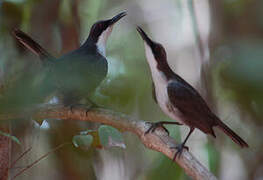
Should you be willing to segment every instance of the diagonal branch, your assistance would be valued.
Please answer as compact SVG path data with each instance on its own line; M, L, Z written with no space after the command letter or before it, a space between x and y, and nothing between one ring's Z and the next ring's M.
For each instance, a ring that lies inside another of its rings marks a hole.
M44 108L34 114L33 117L39 119L51 118L54 119L66 119L85 121L101 123L115 127L124 131L130 132L137 135L145 146L150 149L161 152L172 160L176 150L169 148L177 146L173 138L167 135L165 131L158 129L153 133L145 135L144 134L150 126L143 121L140 121L132 117L106 109L92 109L86 113L86 110L82 108L74 108L73 114L70 109L65 107L57 106L51 106L53 107ZM217 178L210 172L189 152L185 150L184 151L179 159L178 157L176 161L180 167L182 167L186 173L194 179L199 180L216 180ZM19 115L1 115L0 120L9 119L13 119Z

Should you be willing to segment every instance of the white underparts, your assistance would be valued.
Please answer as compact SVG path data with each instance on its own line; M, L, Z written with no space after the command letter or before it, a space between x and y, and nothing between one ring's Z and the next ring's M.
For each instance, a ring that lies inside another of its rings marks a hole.
M157 100L160 106L166 106L167 101L169 101L167 91L167 84L168 84L167 80L165 76L162 72L157 69L157 62L155 59L151 49L148 45L148 44L145 43L145 47L146 57L151 70L152 77L153 83L154 81L156 96Z
M169 83L164 73L163 72L158 70L157 67L157 61L154 56L151 49L147 43L145 43L145 52L148 64L149 64L151 70L152 78L153 82L154 82L156 97L158 103L163 112L171 118L177 121L182 123L180 116L180 112L176 109L178 108L172 106L172 110L171 112L171 107L169 108L167 107L172 105L171 104L168 96L167 89L168 83Z
M110 35L112 31L113 27L113 25L109 26L106 30L103 31L98 40L96 44L97 48L99 52L102 56L106 57L106 45L108 38Z

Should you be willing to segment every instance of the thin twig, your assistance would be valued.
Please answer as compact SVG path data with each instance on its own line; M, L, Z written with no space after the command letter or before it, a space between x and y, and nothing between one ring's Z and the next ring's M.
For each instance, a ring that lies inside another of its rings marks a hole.
M38 159L29 165L27 166L16 174L15 176L10 179L13 180L23 173L27 170L34 166L35 165L50 154L56 151L62 147L69 144L72 144L68 142L66 143L60 144L60 145L54 148L50 151L43 155Z
M93 109L87 112L85 111L87 110L79 107L74 108L73 114L69 108L58 106L50 106L40 110L34 114L33 113L33 118L40 119L48 119L46 118L55 119L74 120L94 122L101 123L115 127L124 131L130 132L138 136L143 144L148 148L162 153L172 160L176 150L169 148L176 146L175 140L168 135L164 130L158 128L154 133L144 134L148 129L150 125L144 121L140 121L132 117L106 109ZM216 177L205 167L188 151L184 150L180 158L176 158L176 163L183 168L186 174L197 180L216 180ZM10 115L0 115L0 120L5 119L13 119L18 116L17 114L13 115L9 114Z
M31 146L30 148L29 148L25 151L13 162L9 168L9 169L13 168L16 163L29 152L32 148Z

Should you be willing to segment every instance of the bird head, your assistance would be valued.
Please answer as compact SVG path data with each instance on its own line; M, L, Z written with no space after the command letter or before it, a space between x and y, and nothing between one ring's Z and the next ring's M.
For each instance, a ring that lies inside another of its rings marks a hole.
M166 52L163 46L160 44L151 40L143 30L138 25L137 30L144 41L145 51L146 56L149 66L150 64L151 69L154 68L154 69L156 68L159 70L163 71L169 67L167 61Z
M88 41L93 43L95 44L102 55L105 55L105 51L107 40L111 33L114 25L117 22L123 17L127 15L127 13L126 12L122 12L111 18L112 19L98 21L92 25L91 29L89 34Z

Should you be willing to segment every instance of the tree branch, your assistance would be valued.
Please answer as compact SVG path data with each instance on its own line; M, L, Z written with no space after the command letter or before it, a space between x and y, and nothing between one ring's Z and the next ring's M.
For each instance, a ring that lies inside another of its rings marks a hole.
M51 118L68 120L66 119L85 121L101 123L112 126L121 130L130 132L137 135L145 146L150 149L161 152L172 160L176 150L169 148L177 146L174 139L167 135L165 131L158 128L155 132L145 135L144 134L149 127L149 124L145 123L144 121L140 121L132 117L106 109L93 109L87 112L86 113L86 109L80 108L74 108L72 113L69 108L58 106L51 106L53 107L44 108L34 114L32 118L43 119ZM177 158L176 161L178 165L182 167L186 173L194 179L199 180L216 180L217 178L210 172L188 151L184 150L180 158ZM18 118L16 117L20 115L1 115L0 120Z

